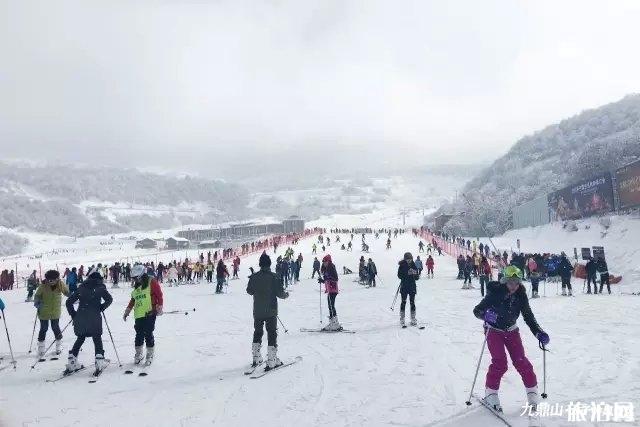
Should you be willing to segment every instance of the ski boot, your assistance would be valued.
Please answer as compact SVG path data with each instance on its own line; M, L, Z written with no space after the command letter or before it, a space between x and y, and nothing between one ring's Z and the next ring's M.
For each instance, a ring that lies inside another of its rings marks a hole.
M60 355L62 350L62 339L60 338L61 339L56 339L55 344L55 353L56 355Z
M401 327L406 327L405 318L405 312L406 311L402 310L400 312L400 323Z
M252 343L252 367L255 367L263 363L263 359L261 355L261 343Z
M137 346L135 347L134 364L138 365L143 359L143 346Z
M40 359L44 358L45 354L45 342L43 341L38 341L37 348L37 357Z
M568 296L573 296L571 288L569 291L568 289Z
M537 387L533 387L529 388L526 388L527 396L529 426L540 426L540 416L538 411L539 399L538 391Z
M418 323L416 317L416 312L415 310L411 310L411 316L410 325L413 326L417 326Z
M101 372L103 370L107 367L109 362L104 358L104 354L96 354L95 357L95 367L97 372Z
M331 328L333 324L333 317L329 317L329 323L322 328L322 331L331 331Z
M332 318L332 322L330 322L330 330L333 331L342 331L343 329L343 328L338 321L337 315Z
M77 357L70 352L69 351L68 357L68 361L65 367L64 375L72 373L81 369L82 367L78 362Z
M485 393L484 402L490 407L494 410L498 412L502 412L502 408L500 402L497 390L494 390L487 388Z
M567 296L567 293L565 289L563 289L562 292L562 296Z
M145 366L149 366L152 364L154 356L154 351L155 347L147 347L146 349L146 353Z
M265 371L269 371L270 370L278 367L282 365L283 364L281 360L277 357L277 347L273 346L268 346L267 357L267 365L265 369Z

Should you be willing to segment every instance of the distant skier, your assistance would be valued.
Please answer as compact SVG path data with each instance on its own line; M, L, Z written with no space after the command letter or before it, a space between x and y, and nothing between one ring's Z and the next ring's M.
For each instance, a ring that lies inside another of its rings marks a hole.
M76 269L76 267L74 267L67 273L66 280L66 284L70 293L74 293L77 289L78 283L78 275Z
M603 257L599 257L597 263L597 269L600 274L600 288L599 292L602 294L605 283L607 286L608 293L611 294L610 280L607 263ZM594 286L595 288L595 283Z
M388 238L386 244L386 249L389 250L391 249L391 240L392 239Z
M34 301L34 305L37 310L37 314L40 321L40 328L38 336L38 344L37 357L42 359L45 355L45 340L49 322L55 338L55 354L59 356L62 346L62 335L59 324L59 320L61 315L61 309L62 295L69 296L69 290L65 284L61 281L59 272L55 270L50 270L45 273L45 279L35 292Z
M378 273L377 268L375 264L372 260L371 258L368 259L367 268L368 286L371 287L376 287L376 277Z
M562 295L567 296L567 287L568 289L568 296L572 296L571 277L573 271L573 267L569 261L567 257L563 251L560 262L557 268L557 272L561 278L562 284Z
M100 264L89 272L87 279L66 301L66 308L73 321L74 329L77 339L69 353L65 373L70 373L82 368L77 359L80 349L86 338L91 337L94 343L95 353L95 363L96 371L102 371L108 364L104 357L104 350L102 340L102 320L101 313L109 307L113 300L104 283L100 271ZM74 305L75 301L79 301L78 310L75 310Z
M416 280L418 277L418 272L411 253L407 252L399 263L397 275L400 280L400 292L401 296L400 315L400 322L401 326L405 327L405 311L407 296L409 297L411 318L410 324L413 326L417 325L415 300L415 296L417 291L416 286Z
M336 268L333 263L330 255L327 255L323 258L321 270L322 276L318 279L319 283L324 283L327 296L329 312L329 324L324 327L323 330L328 331L340 331L343 329L338 320L337 313L335 306L335 301L339 292L338 285L338 276Z
M221 294L225 282L229 276L228 270L222 259L220 259L216 268L216 281L217 281L215 294Z
M415 262L416 267L418 272L418 279L420 278L423 268L423 263L419 256L417 256L414 262Z
M598 293L597 280L597 264L595 259L591 258L588 261L585 266L586 274L587 294L592 294L591 288L591 284L593 284L594 289L593 293L596 294Z
M508 367L505 349L509 352L512 362L522 379L526 390L528 403L535 412L539 401L536 376L533 367L526 356L516 322L521 313L525 321L542 346L546 346L550 340L549 335L543 331L537 322L531 310L522 280L522 271L514 266L508 266L503 271L501 282L489 282L488 287L488 293L474 309L473 313L477 318L485 321L485 332L486 342L492 358L486 377L486 387L485 402L498 411L502 411L498 394L501 379Z
M263 325L266 327L268 344L267 353L267 365L265 370L269 370L281 365L282 363L277 356L277 327L278 305L277 298L284 299L288 298L289 294L284 291L280 278L270 270L271 260L269 256L263 253L260 257L259 262L260 271L250 276L247 288L247 293L253 296L253 305L254 327L252 346L252 364L254 367L263 363L261 352L261 346L263 334Z
M433 278L434 276L434 260L431 255L428 255L428 257L426 261L427 271L427 277Z
M239 271L239 267L241 262L239 256L236 256L233 261L233 277L234 279L238 279L239 277L238 275Z
M419 249L419 252L424 252L424 243L421 241L420 240L418 245Z
M155 341L153 333L157 316L163 315L163 294L161 288L157 279L149 276L145 271L143 265L135 265L130 273L134 281L134 288L131 293L131 298L126 308L122 319L125 321L133 309L134 313L135 347L134 363L139 364L143 358L143 344L146 344L145 366L149 366L153 362L155 347Z
M320 266L321 266L320 262L317 257L314 257L314 259L312 267L313 268L312 277L310 278L314 278L317 271L319 278L321 274L320 271Z

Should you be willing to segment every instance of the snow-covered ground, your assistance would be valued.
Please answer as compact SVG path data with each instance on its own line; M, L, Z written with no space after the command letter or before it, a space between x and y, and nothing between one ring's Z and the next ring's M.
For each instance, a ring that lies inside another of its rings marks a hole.
M320 318L326 323L326 301L316 281L309 279L312 260L310 240L304 240L294 249L305 257L300 283L295 285L288 300L280 302L280 317L289 331L279 330L279 356L286 361L302 355L303 361L255 380L242 375L250 358L252 331L252 299L245 292L248 266L257 266L256 255L242 260L240 280L231 281L227 294L215 295L210 284L165 288L165 311L180 310L159 318L156 327L156 357L148 377L123 375L106 330L103 336L107 356L113 362L96 384L88 384L89 370L55 383L45 383L62 372L65 360L47 361L30 370L33 358L27 354L35 309L24 301L24 289L0 293L7 305L5 313L19 367L0 371L0 426L198 426L202 425L245 426L498 426L502 424L483 408L465 406L482 343L482 326L470 311L480 299L479 290L461 291L454 260L446 256L436 257L436 279L420 279L417 300L418 319L427 323L426 330L399 329L397 312L389 310L397 287L397 262L405 251L417 251L417 239L407 234L393 241L393 250L384 251L384 239L369 238L371 254L381 273L377 288L365 289L353 281L354 275L342 276L336 306L341 323L356 334L318 334L298 332L301 327L321 327ZM578 294L575 298L557 297L553 289L547 289L547 297L531 301L534 313L551 338L547 370L547 388L549 403L630 401L640 408L640 355L638 338L640 297ZM128 289L113 289L114 302L106 313L122 363L127 367L133 356L133 323L120 318L130 295ZM518 418L525 394L519 377L511 365L502 383L501 396L506 415L513 417L515 426L527 425L526 419ZM525 347L542 383L542 354L526 325L521 330ZM341 274L343 265L356 271L360 252L346 253L334 243L328 248ZM86 366L93 364L93 345L87 341L79 357ZM476 390L480 394L489 361L485 353ZM545 420L545 426L572 425L565 416ZM64 334L65 352L75 338L69 330ZM8 359L6 340L0 338L0 354ZM61 326L70 320L64 313Z
M517 251L517 239L520 239L521 251L526 252L543 252L558 253L564 251L569 257L573 258L575 247L580 258L582 247L604 246L609 270L612 274L623 276L623 280L620 284L623 292L640 292L640 217L631 215L607 217L608 229L601 225L602 219L592 218L574 222L579 230L571 231L563 227L561 222L552 223L543 226L526 228L509 231L503 235L492 239L495 245L501 250ZM488 239L479 239L486 243Z

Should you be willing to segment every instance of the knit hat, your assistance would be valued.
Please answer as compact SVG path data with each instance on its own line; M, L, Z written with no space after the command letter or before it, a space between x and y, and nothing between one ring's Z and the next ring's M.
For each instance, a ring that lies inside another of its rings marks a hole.
M265 253L264 253L260 256L259 261L259 266L262 268L271 266L271 260L269 256Z
M325 255L322 261L323 263L326 262L331 263L332 261L331 257L328 253L327 255Z
M54 281L59 279L60 275L60 273L56 270L50 270L45 273L45 279L49 281Z

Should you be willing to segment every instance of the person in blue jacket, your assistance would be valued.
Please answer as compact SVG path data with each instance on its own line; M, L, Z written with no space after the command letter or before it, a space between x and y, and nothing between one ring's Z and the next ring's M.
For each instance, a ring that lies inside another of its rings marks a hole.
M77 290L78 282L78 275L75 267L74 266L68 274L67 273L66 282L68 289L69 287L69 292L72 293L76 291Z

